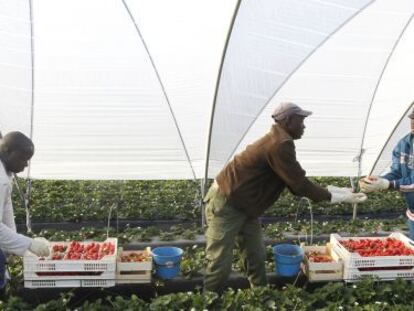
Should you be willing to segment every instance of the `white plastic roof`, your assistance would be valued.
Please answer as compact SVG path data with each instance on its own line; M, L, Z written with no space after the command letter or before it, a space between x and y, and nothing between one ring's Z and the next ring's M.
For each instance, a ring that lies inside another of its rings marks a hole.
M414 1L410 0L163 0L0 0L0 129L3 134L12 130L20 130L32 137L36 147L30 170L30 177L52 179L187 179L213 177L238 152L268 131L272 124L271 111L281 101L292 101L315 113L306 120L307 129L303 138L297 142L297 157L310 176L352 176L369 173L376 162L381 170L388 165L391 155L389 150L400 136L409 130L409 121L403 117L414 98ZM360 163L354 159L364 150Z

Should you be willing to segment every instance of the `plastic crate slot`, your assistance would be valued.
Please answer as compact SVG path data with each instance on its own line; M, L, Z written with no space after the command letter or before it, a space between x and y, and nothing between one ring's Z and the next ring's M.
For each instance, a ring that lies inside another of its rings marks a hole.
M414 265L414 260L412 259L400 259L400 264L403 265Z
M410 270L414 268L414 266L394 266L390 267L361 267L357 268L359 272L360 271L385 271L406 270Z
M365 260L355 260L355 265L358 266L362 266L371 267L375 266L375 260L371 260L367 259L369 260L363 259Z
M43 264L42 263L40 264L35 265L35 270L40 270L45 271L43 270L50 271L55 271L56 269L56 265L52 263L49 263Z
M108 265L104 263L85 263L84 266L84 270L89 271L104 270L108 270Z
M414 277L414 273L411 273L407 272L405 273L397 273L397 277L404 278L402 277L410 278Z
M114 286L115 284L115 280L82 280L82 286L99 287L105 287Z
M315 270L311 271L312 273L323 274L330 274L338 272L339 271L333 270Z
M33 286L44 287L55 287L56 285L56 281L54 280L33 280L32 283Z
M98 276L103 274L105 272L103 271L60 271L56 272L36 272L36 275L41 276Z

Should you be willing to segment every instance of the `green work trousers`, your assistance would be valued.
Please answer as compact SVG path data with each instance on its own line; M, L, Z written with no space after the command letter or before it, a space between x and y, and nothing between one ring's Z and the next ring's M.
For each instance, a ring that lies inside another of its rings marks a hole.
M207 264L204 279L204 290L218 292L222 291L227 280L231 272L234 246L239 247L241 252L241 259L249 281L251 286L262 286L267 284L265 265L266 253L263 241L262 230L260 222L257 218L249 218L242 212L226 203L226 198L220 194L216 187L211 186L204 200L206 204L205 211L207 229L205 234L206 238L206 254Z

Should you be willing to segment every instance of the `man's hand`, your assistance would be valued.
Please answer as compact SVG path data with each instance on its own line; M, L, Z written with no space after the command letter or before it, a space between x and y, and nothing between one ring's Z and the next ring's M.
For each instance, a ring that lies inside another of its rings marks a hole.
M327 188L328 190L331 194L331 203L352 203L350 204L360 203L364 202L367 198L367 196L363 193L353 193L351 189L349 188L343 188L332 186L328 186Z
M390 184L390 183L387 179L374 176L369 176L364 178L359 181L359 185L362 192L367 193L369 193L388 189Z
M49 247L49 243L46 239L42 238L34 238L29 248L30 251L36 255L40 257L44 257L49 256L50 252Z

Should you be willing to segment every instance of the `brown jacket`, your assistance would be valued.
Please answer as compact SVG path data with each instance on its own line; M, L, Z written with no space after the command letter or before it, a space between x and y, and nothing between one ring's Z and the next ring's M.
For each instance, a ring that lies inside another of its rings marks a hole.
M269 133L250 145L242 152L235 156L233 160L220 172L216 178L220 191L226 196L228 203L236 208L245 211L250 217L258 217L279 198L282 191L287 187L293 194L307 197L314 201L330 200L331 195L326 189L315 184L306 178L306 173L302 168L296 159L295 145L290 135L281 127L277 124L274 124Z

